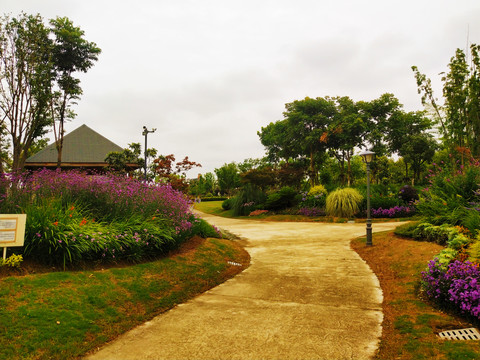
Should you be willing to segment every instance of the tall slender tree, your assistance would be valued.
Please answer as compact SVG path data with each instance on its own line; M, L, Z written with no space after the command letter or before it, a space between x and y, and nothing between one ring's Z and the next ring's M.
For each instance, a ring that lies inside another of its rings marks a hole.
M435 99L430 80L426 75L421 73L416 66L412 66L417 83L418 91L422 96L422 103L431 107L435 115L435 119L440 125L440 130L445 145L451 151L457 151L461 154L470 152L475 156L480 156L480 76L479 72L480 66L480 45L472 44L470 48L470 64L464 51L458 48L448 64L449 71L442 76L444 104L439 104Z
M75 27L71 21L65 17L58 17L50 21L54 38L52 56L55 74L55 78L56 86L53 93L51 104L51 111L53 119L53 127L57 152L57 167L61 166L64 132L64 125L66 120L75 118L75 114L71 108L71 105L76 104L83 92L80 86L80 80L72 75L77 72L87 72L93 65L101 51L95 43L87 41L84 37L84 32L79 27Z

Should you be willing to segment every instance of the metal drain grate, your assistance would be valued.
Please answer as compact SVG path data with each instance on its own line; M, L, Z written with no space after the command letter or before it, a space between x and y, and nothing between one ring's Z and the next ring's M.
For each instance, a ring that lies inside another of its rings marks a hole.
M468 329L451 330L442 332L438 334L439 337L444 340L480 340L480 334L477 329L473 328L466 328Z

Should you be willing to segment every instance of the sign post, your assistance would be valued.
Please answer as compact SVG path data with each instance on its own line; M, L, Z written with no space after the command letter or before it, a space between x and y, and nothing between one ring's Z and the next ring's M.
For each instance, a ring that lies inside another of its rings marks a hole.
M26 218L26 214L0 214L0 247L3 247L3 259L6 260L7 247L16 247L24 245L24 241Z

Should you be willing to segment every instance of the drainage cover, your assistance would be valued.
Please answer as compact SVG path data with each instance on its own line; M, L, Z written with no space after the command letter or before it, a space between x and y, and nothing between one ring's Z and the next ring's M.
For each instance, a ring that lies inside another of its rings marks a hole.
M451 330L445 331L438 334L439 337L444 340L480 340L480 334L477 329L473 328L466 328L468 329Z

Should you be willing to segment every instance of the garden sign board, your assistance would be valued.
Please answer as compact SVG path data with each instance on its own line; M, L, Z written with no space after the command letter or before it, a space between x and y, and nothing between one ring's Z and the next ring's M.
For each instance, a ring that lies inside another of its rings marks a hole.
M4 248L3 254L3 258L6 259L6 251L7 247L15 247L24 245L24 241L26 218L26 214L0 214L0 247Z

